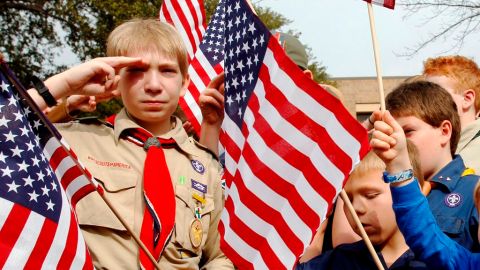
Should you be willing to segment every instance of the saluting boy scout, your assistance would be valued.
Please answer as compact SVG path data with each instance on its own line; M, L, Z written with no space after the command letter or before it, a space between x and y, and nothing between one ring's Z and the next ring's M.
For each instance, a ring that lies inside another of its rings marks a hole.
M71 122L57 127L80 159L105 189L106 195L158 260L162 269L233 269L233 265L219 248L219 234L217 228L224 202L220 179L220 166L216 159L201 146L187 136L179 119L172 115L177 106L179 98L184 95L189 82L187 53L180 36L172 26L153 19L136 19L119 25L107 39L107 56L125 56L142 58L142 63L127 66L117 71L120 76L117 88L120 92L125 108L117 115L105 123L91 123ZM97 269L153 269L153 264L148 259L97 193L90 193L77 204L78 221Z

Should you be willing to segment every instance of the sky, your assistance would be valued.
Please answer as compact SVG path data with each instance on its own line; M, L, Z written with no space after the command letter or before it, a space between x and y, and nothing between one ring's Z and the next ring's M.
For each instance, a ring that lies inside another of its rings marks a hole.
M255 2L254 3L270 8L293 21L281 31L292 29L301 32L300 41L312 48L312 53L321 64L326 67L327 73L333 77L367 77L376 75L372 41L370 31L368 11L366 2L359 0L262 0ZM480 60L480 51L477 46L480 40L480 34L471 34L461 49L447 52L453 42L448 39L435 43L420 51L417 55L409 58L401 55L406 53L408 47L413 47L440 27L437 23L424 24L430 14L426 11L408 17L406 11L397 1L397 5L393 11L389 9L374 5L373 10L378 42L380 49L380 63L383 76L408 76L421 73L423 61L429 57L434 57L447 54L460 54L478 61ZM438 18L441 22L449 18Z

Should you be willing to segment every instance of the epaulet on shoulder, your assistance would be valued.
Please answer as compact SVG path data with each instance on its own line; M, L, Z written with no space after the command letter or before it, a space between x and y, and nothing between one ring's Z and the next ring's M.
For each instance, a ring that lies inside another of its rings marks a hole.
M75 123L76 122L83 124L87 124L100 125L107 123L104 120L99 118L95 116L90 116L86 117L83 117L75 119Z
M215 160L219 161L219 160L216 154L211 150L207 147L201 144L193 138L191 136L190 139L196 146L202 150L203 150L212 155L212 156Z

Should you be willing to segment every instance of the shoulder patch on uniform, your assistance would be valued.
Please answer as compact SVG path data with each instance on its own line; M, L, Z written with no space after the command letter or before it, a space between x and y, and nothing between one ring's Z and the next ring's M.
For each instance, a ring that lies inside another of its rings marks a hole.
M212 155L212 156L215 160L219 161L219 160L216 154L211 150L207 147L201 144L197 141L194 139L190 137L190 140L199 148L203 150Z

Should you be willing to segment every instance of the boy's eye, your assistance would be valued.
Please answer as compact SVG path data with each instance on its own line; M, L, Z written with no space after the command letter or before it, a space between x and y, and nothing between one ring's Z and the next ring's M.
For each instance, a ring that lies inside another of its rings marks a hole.
M365 196L367 199L373 199L377 197L380 193L378 192L373 192L369 193L366 193Z

